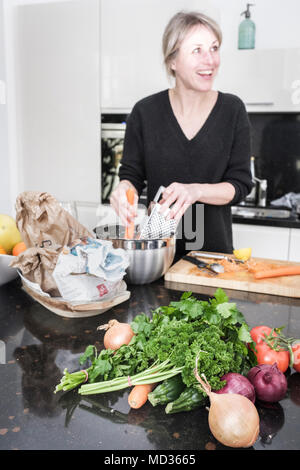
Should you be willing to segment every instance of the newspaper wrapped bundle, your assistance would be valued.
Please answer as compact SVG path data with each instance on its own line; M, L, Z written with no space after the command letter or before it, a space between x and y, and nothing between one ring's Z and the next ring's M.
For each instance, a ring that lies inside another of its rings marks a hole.
M28 248L12 262L11 266L17 268L28 281L39 285L41 290L53 297L60 295L52 274L57 262L58 256L64 246L68 245L75 239L91 236L91 233L70 214L62 208L60 204L53 196L46 192L26 191L18 196L16 202L16 223L22 238Z
M92 234L61 206L57 200L48 193L28 191L19 195L16 202L16 221L22 237L28 248L11 262L11 266L17 268L25 290L33 297L54 312L68 316L70 312L91 309L89 315L104 311L128 299L131 293L126 290L127 286L123 279L129 263L125 250L113 248L112 242L101 242L93 238Z
M53 274L56 284L61 295L65 300L78 301L93 301L105 298L112 292L117 293L120 289L122 285L122 280L126 273L126 269L129 265L129 261L128 256L125 250L113 248L112 242L93 239L88 237L74 242L72 247L65 247L59 255L57 261Z

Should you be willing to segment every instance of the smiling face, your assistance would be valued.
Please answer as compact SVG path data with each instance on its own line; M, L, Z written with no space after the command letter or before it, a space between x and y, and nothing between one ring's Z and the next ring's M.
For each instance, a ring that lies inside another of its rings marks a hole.
M175 73L176 81L176 85L183 86L185 89L197 91L208 91L212 89L213 82L218 70L220 62L219 47L219 42L215 35L211 29L199 24L190 29L181 43L177 53L171 64L171 68Z

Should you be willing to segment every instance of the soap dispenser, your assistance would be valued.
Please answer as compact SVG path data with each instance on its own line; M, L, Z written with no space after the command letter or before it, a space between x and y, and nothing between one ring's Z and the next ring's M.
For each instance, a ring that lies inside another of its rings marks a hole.
M239 26L238 41L238 49L255 49L255 38L256 28L255 24L251 19L250 6L255 5L247 3L246 11L242 12L241 15L245 15L245 19L241 22Z

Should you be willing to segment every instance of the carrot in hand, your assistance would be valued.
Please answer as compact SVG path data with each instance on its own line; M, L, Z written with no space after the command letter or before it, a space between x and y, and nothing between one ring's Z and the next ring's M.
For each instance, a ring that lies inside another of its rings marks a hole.
M256 272L254 274L255 279L261 279L265 278L276 277L292 275L300 275L300 265L292 265L290 266L284 266L276 268L268 269Z
M126 192L127 200L130 205L133 205L134 203L134 198L135 192L133 188L129 188Z
M134 236L134 223L132 222L126 226L125 234L125 238L132 239ZM133 188L129 188L126 193L128 203L131 205L135 204L134 203L134 198L135 192Z
M134 237L134 223L130 223L130 224L126 226L125 233L125 238L128 239L133 239Z
M144 405L146 402L148 398L148 394L152 391L157 384L155 383L153 384L143 384L134 386L134 387L131 391L128 397L128 404L129 404L131 408L137 409Z

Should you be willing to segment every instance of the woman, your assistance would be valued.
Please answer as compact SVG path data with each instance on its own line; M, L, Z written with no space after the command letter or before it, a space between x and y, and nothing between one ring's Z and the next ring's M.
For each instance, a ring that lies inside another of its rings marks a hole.
M250 191L252 186L250 167L250 128L247 113L243 102L235 95L214 91L212 85L220 64L219 50L222 39L221 31L215 21L203 14L179 12L168 23L163 36L163 47L164 59L167 71L175 80L175 87L152 95L141 100L135 105L127 121L123 158L119 174L120 182L111 197L111 203L125 225L135 218L138 198L147 181L147 191L148 201L152 200L160 185L167 187L163 193L161 213L170 208L169 216L179 221L189 207L195 219L197 206L204 205L204 238L198 236L198 246L196 239L195 249L233 253L232 234L231 206L243 200ZM182 237L177 241L177 258L188 251L186 243L190 242L182 229L181 233ZM129 187L133 187L135 192L135 205L131 208L127 203L126 192ZM196 218L194 225L201 223Z

